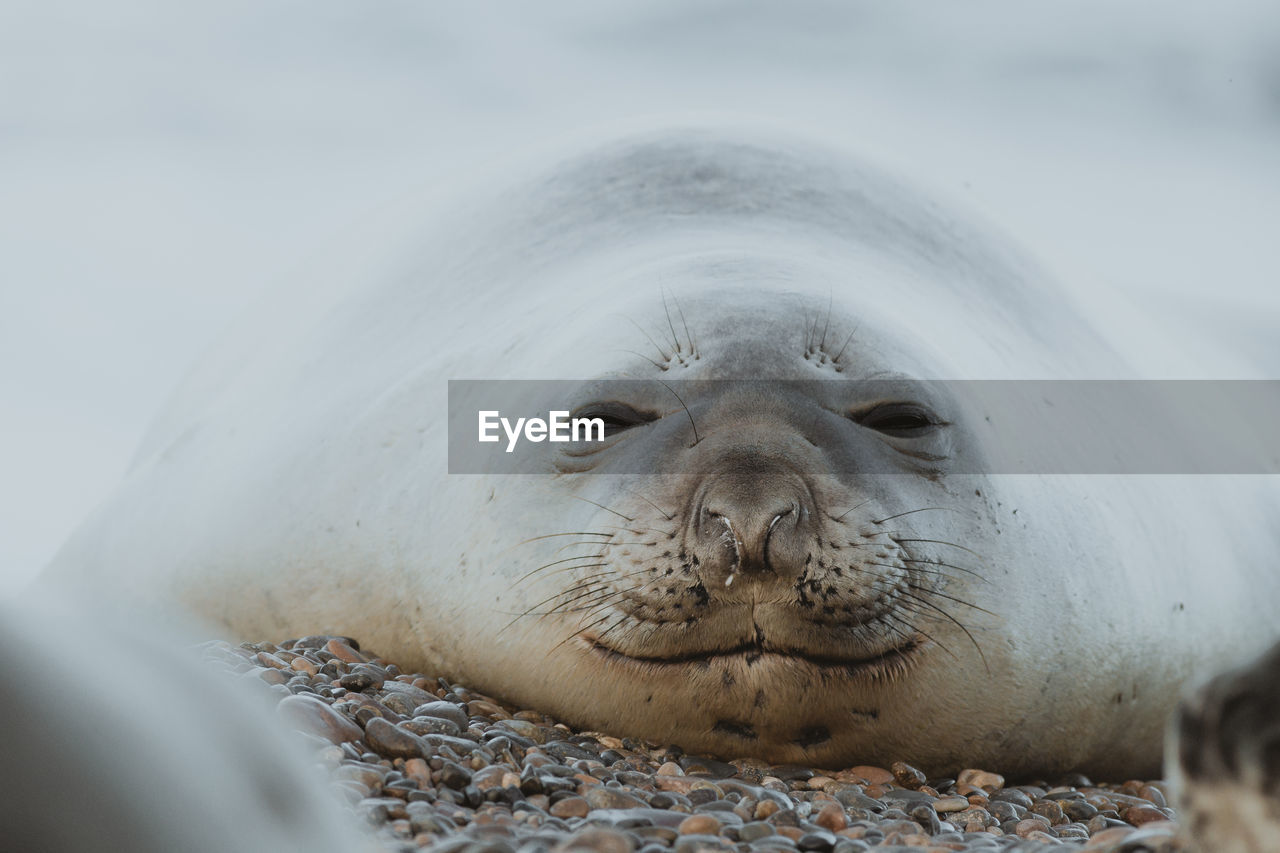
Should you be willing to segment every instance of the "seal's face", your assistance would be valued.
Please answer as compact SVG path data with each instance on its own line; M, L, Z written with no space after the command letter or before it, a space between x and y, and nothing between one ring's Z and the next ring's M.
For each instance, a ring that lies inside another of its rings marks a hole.
M986 610L974 603L967 586L984 573L980 557L966 544L965 527L978 522L943 475L956 457L972 450L954 404L875 361L852 320L798 304L781 313L774 298L766 314L750 305L710 299L687 306L659 357L622 371L629 377L663 381L590 384L575 413L605 419L609 434L603 446L562 452L559 482L590 514L566 528L546 530L546 565L526 573L521 583L533 588L527 618L558 619L564 632L556 650L613 687L595 692L589 713L572 707L574 720L727 754L754 754L781 761L864 752L882 717L899 711L919 668L947 660L980 679L985 665L976 635ZM537 697L554 707L563 688L551 684L551 696Z

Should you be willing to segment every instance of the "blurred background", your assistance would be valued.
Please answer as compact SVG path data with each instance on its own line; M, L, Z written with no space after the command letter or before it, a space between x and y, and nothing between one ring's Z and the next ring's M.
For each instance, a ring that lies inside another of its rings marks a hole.
M1126 350L1138 370L1153 377L1280 377L1280 6L1268 0L1170 4L1153 0L1051 2L728 2L721 0L352 3L333 0L231 0L194 6L151 0L0 3L0 597L32 578L74 527L119 481L147 424L201 351L264 294L284 287L306 294L306 269L326 254L378 238L369 224L463 173L575 128L711 113L757 116L833 139L987 220L1022 241Z

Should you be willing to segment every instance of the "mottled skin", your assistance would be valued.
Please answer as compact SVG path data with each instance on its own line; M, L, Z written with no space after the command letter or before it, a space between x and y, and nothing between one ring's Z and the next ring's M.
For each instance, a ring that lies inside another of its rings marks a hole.
M1182 827L1194 850L1217 853L1264 853L1280 849L1280 645L1275 645L1264 654L1196 686L1171 718L1166 766L1177 788Z
M790 142L717 132L665 132L589 148L532 178L507 179L423 233L402 268L313 307L294 305L253 350L240 341L199 370L150 435L123 490L62 552L52 572L86 585L101 580L142 600L180 603L237 635L264 639L328 631L351 635L404 667L433 670L580 725L719 753L828 766L907 759L934 773L987 765L1013 776L1075 769L1110 777L1155 773L1163 720L1187 672L1259 641L1257 625L1280 597L1265 557L1276 546L1274 489L1257 479L972 475L1002 439L1000 419L968 400L869 397L861 378L1123 377L1130 374L1078 310L1033 268L971 224L860 165ZM532 476L446 474L446 378L583 378L577 406L628 405L602 450L576 456L551 445L526 458ZM659 385L625 400L593 398L597 378L681 379L681 405ZM921 406L937 423L883 422L887 404ZM832 380L815 387L743 388L724 379Z

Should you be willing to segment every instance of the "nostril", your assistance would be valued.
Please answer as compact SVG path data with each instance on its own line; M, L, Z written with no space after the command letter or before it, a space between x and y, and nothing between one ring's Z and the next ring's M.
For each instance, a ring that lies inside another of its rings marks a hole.
M785 517L798 514L798 506L794 501L789 507L774 516L769 525L767 530L767 534L771 534L775 526Z

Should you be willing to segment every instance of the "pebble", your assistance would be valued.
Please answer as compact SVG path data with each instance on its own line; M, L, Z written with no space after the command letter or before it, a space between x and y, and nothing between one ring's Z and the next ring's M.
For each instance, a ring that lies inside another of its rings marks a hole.
M282 644L206 645L206 657L259 682L273 680L281 717L311 738L307 741L356 816L373 826L381 847L399 853L420 849L441 853L664 853L810 851L821 853L1059 850L1176 850L1164 782L1135 780L1100 786L1081 776L1009 787L1001 774L976 767L933 779L907 761L844 768L772 765L753 759L726 761L606 733L577 732L537 711L512 708L491 697L426 674L404 674L346 637L316 636Z
M400 758L405 759L423 756L424 745L419 737L406 731L381 717L373 717L367 722L365 730L365 740L376 753L389 758Z
M917 790L925 784L926 778L925 774L919 770L904 762L898 761L891 766L890 770L896 783L909 790Z
M277 707L277 711L288 724L303 731L322 737L336 744L359 741L364 734L360 727L337 711L329 704L317 697L307 694L301 694L283 698Z
M468 717L465 711L457 704L445 701L430 701L416 708L413 712L413 717L428 717L446 720L454 724L460 732L466 730L468 726Z
M934 801L933 806L936 811L940 813L946 813L964 811L970 807L969 799L959 796L943 797Z
M575 817L580 818L585 817L590 812L591 807L587 800L581 797L574 796L562 799L558 802L552 804L549 810L550 814L556 817L566 818Z
M704 814L689 816L678 825L678 832L682 835L716 835L721 827L721 823L714 817Z

